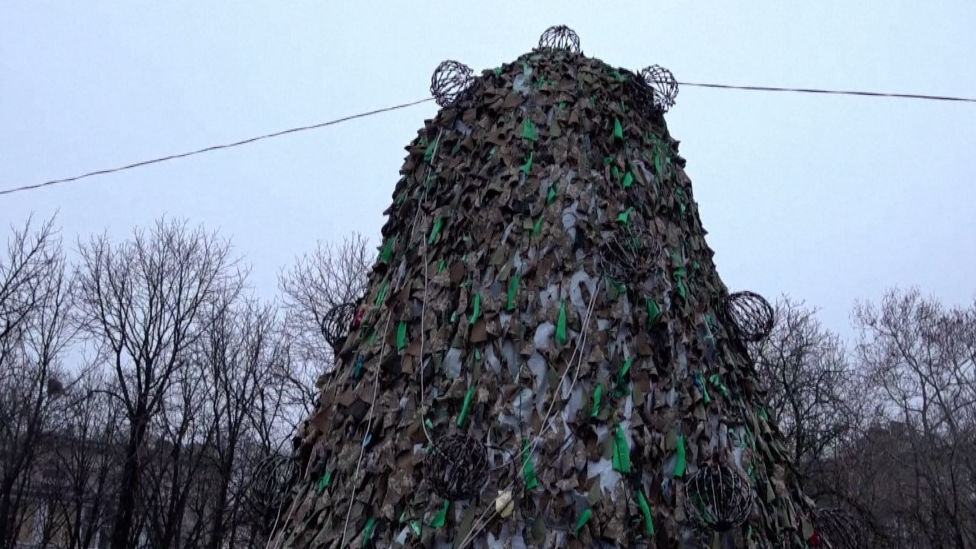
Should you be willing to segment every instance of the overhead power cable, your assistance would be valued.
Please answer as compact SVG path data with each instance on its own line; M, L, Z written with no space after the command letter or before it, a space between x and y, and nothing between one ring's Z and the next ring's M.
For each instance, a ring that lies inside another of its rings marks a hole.
M805 88L771 87L763 86L745 86L718 84L678 82L679 86L688 86L708 88L756 91L792 92L803 93L845 95L873 97L881 97L915 99L962 102L971 102L976 103L976 98L914 94L891 93L858 91L836 90Z
M115 168L99 170L72 177L47 181L40 183L0 190L0 195L3 195L71 182L100 175L104 175L168 161L240 146L289 134L312 130L378 114L412 106L433 100L433 97L352 115L316 124L298 127L258 136L230 143L211 146L188 152L180 153L138 162Z
M4 195L72 182L96 176L109 174L173 160L240 146L289 134L321 128L356 119L404 108L434 100L432 97L411 102L352 115L316 124L298 127L254 137L231 143L211 146L188 152L170 155L138 162L115 168L99 170L76 176L0 190L0 195ZM750 91L783 92L842 95L853 96L900 98L926 100L976 103L976 98L915 94L892 93L806 88L797 88L762 86L747 86L685 82L678 82L682 86Z

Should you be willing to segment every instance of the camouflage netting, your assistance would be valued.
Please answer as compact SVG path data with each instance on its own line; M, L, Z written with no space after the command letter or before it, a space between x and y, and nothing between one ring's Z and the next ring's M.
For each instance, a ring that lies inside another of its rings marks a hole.
M325 377L317 410L304 426L297 443L304 474L294 503L278 529L277 548L441 547L445 548L600 547L803 547L812 533L814 507L796 485L781 435L767 418L753 367L728 312L729 292L718 277L681 159L651 90L639 76L569 50L546 47L473 78L412 142L395 191L376 265L334 373ZM724 483L746 490L697 487L688 503L686 484L705 466L722 467ZM745 504L744 523L709 518L710 510ZM735 501L707 501L724 493Z

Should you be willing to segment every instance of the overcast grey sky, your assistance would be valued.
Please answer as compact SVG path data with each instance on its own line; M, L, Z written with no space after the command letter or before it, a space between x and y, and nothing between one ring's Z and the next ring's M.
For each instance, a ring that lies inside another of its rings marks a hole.
M910 2L896 0L766 1L492 2L108 1L4 1L0 2L0 189L73 175L427 97L430 73L444 59L462 60L477 72L509 61L532 48L548 25L567 24L578 32L585 54L634 70L653 64L665 65L684 81L852 89L976 96L976 3L971 0ZM785 291L823 309L821 317L830 328L849 333L849 309L856 298L876 299L886 287L915 285L950 303L968 302L976 293L976 104L698 89L685 86L667 120L681 147L720 275L731 289L751 289L773 297ZM67 241L104 231L118 239L166 214L222 231L253 266L253 284L265 296L273 296L277 271L321 240L336 240L353 230L377 236L409 141L437 107L430 103L337 126L81 182L0 197L0 237L33 213L45 219L57 211Z

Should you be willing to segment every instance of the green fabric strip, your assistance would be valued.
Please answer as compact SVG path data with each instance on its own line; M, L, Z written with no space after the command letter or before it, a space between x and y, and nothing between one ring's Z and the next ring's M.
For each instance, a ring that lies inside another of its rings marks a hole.
M316 485L316 493L321 494L324 489L328 487L331 481L332 475L332 471L326 471L319 479Z
M506 310L511 311L515 308L515 298L518 290L520 275L518 271L515 271L509 279L508 289L506 299Z
M598 382L594 390L592 398L592 403L590 413L590 417L594 418L598 416L600 409L602 395L603 389L602 383Z
M380 254L380 261L388 261L392 258L393 249L395 241L395 237L389 237L385 242Z
M538 481L533 462L532 463L530 452L528 439L523 439L522 450L522 455L523 463L522 470L525 487L530 490L538 486Z
M615 116L614 120L614 124L613 135L614 138L622 140L624 136L623 135L623 129L621 124L619 120Z
M464 397L463 403L455 424L459 427L463 425L469 412L472 399L474 394L475 386L473 385L469 385Z
M561 345L566 343L567 339L567 323L565 301L561 301L559 310L555 335L556 342Z
M533 162L534 152L530 152L530 153L525 162L519 169L520 172L527 174L530 172Z
M469 321L470 324L474 324L477 320L480 314L481 310L481 297L479 292L476 292L474 296L473 303L473 311Z
M584 525L589 521L592 516L592 510L588 508L581 512L574 525L573 531L574 535L578 534Z
M526 118L523 123L523 127L522 138L532 141L537 141L538 137L537 131L532 119Z
M684 476L686 465L686 452L683 435L678 435L677 440L676 459L673 473L675 477L679 478Z
M712 374L709 378L710 383L714 386L717 387L722 394L727 397L729 393L728 389L722 381L720 374Z
M622 182L622 187L626 188L630 187L633 183L634 179L632 172L628 171L627 171Z
M377 521L376 517L370 517L367 522L364 528L362 540L359 547L366 547L373 533Z
M552 204L555 199L556 195L558 191L560 181L558 179L550 185L547 195L547 202L546 200L547 205Z
M649 325L654 323L660 315L660 310L657 304L651 297L646 298L647 319Z
M634 207L629 207L624 211L618 214L617 221L624 223L625 225L629 224L629 217L630 213L634 211Z
M613 469L623 473L631 473L631 463L629 453L629 448L623 428L618 424L615 430L613 448L612 463Z
M398 351L402 350L405 346L406 342L407 330L407 321L400 321L398 325L396 340L397 349Z
M610 299L616 300L620 296L626 294L626 285L615 280L609 277L604 277L607 281L607 291L609 295Z
M543 216L541 216L535 220L532 230L531 235L536 237L541 231L542 224L543 220Z
M642 513L644 522L644 530L646 535L654 535L655 531L652 516L648 502L642 490L638 489L636 492L638 503Z
M450 500L444 500L442 507L438 512L430 523L430 527L439 528L444 526L446 522L447 514L450 504Z
M432 244L436 239L438 235L442 228L443 222L443 218L439 216L435 219L433 227L432 227L430 235L428 239L428 244Z

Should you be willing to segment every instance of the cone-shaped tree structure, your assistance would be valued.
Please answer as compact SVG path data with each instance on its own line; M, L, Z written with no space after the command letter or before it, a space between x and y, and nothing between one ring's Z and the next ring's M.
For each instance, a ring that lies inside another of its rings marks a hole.
M727 289L718 277L683 166L652 89L642 77L564 48L540 48L511 63L468 80L409 147L369 286L341 350L339 368L324 378L319 407L297 438L303 475L293 503L276 524L276 547L581 547L801 547L812 534L812 505L797 488L781 435L766 416L753 365L739 336Z

